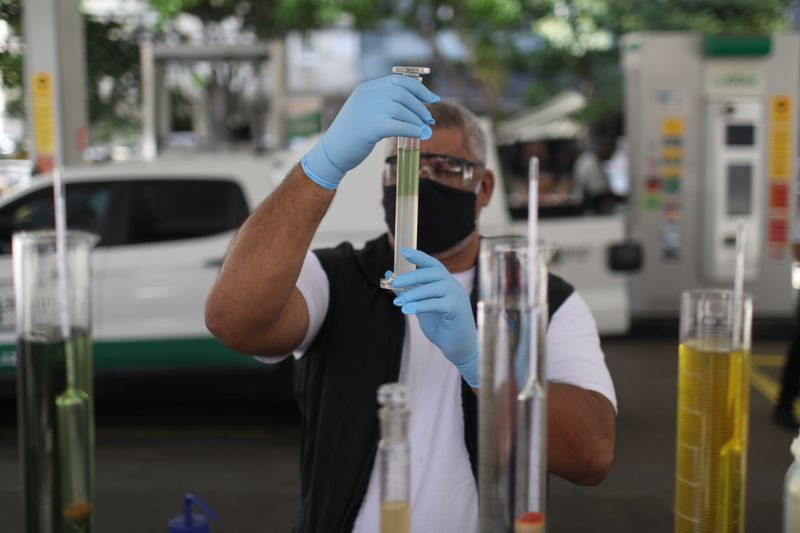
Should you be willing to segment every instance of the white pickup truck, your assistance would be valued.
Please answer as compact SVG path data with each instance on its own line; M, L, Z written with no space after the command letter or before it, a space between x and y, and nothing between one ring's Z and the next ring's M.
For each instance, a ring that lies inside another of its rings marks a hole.
M139 162L69 169L66 173L68 225L98 234L101 238L93 256L93 332L96 370L148 370L251 365L253 360L228 351L206 331L203 316L204 301L236 227L275 188L309 145L261 157L230 153L173 154L152 162ZM539 233L561 247L552 268L577 286L594 313L602 334L624 333L628 325L628 308L624 277L606 269L606 246L622 239L622 218L612 217L542 220ZM0 376L12 373L16 362L14 309L10 240L13 232L53 226L52 183L50 176L41 176L0 200ZM381 146L344 180L331 208L316 235L314 246L331 246L345 240L360 244L385 231L381 202L381 174L386 147ZM481 219L482 234L491 235L526 232L526 224L512 224L504 194L496 194ZM500 177L500 167L493 151L487 163Z

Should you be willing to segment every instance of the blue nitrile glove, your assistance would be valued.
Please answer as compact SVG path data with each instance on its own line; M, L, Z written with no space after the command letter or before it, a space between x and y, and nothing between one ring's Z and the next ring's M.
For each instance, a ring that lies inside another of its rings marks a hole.
M449 361L454 364L471 388L479 388L478 336L469 294L438 260L418 250L403 248L401 251L404 257L420 268L398 276L391 285L396 288L415 287L397 296L393 302L407 315L417 314L422 331L426 337L438 347Z
M325 189L334 191L345 174L363 161L379 141L386 137L401 136L428 139L432 133L429 125L435 123L425 104L440 101L439 97L428 89L418 80L397 73L360 84L347 100L330 127L320 140L301 160L302 169L310 179Z

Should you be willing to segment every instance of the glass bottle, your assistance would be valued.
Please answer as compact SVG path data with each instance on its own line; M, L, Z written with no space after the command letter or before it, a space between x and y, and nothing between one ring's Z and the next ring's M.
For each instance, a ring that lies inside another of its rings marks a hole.
M389 383L381 386L378 391L379 415L381 430L381 438L378 448L378 458L380 466L380 494L381 498L380 519L380 533L410 533L410 512L409 508L410 490L410 465L408 431L409 412L407 387L399 383Z

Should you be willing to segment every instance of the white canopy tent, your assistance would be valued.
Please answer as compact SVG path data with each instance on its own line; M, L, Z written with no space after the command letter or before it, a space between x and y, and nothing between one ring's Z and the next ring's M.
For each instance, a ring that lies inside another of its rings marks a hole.
M584 109L586 105L586 98L577 91L569 90L561 93L533 109L520 112L499 124L497 130L497 139L498 145L504 145L520 142L528 142L541 140L564 139L569 139L581 136L584 128L582 124L570 115Z

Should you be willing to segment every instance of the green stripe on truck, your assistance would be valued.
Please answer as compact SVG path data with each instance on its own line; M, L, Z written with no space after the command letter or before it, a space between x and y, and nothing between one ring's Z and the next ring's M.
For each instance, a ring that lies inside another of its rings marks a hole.
M147 340L95 341L93 345L95 372L107 371L148 370L192 368L226 368L259 367L264 366L250 356L240 354L227 348L214 338L194 338ZM0 375L13 374L16 349L16 345L2 344L0 348Z

